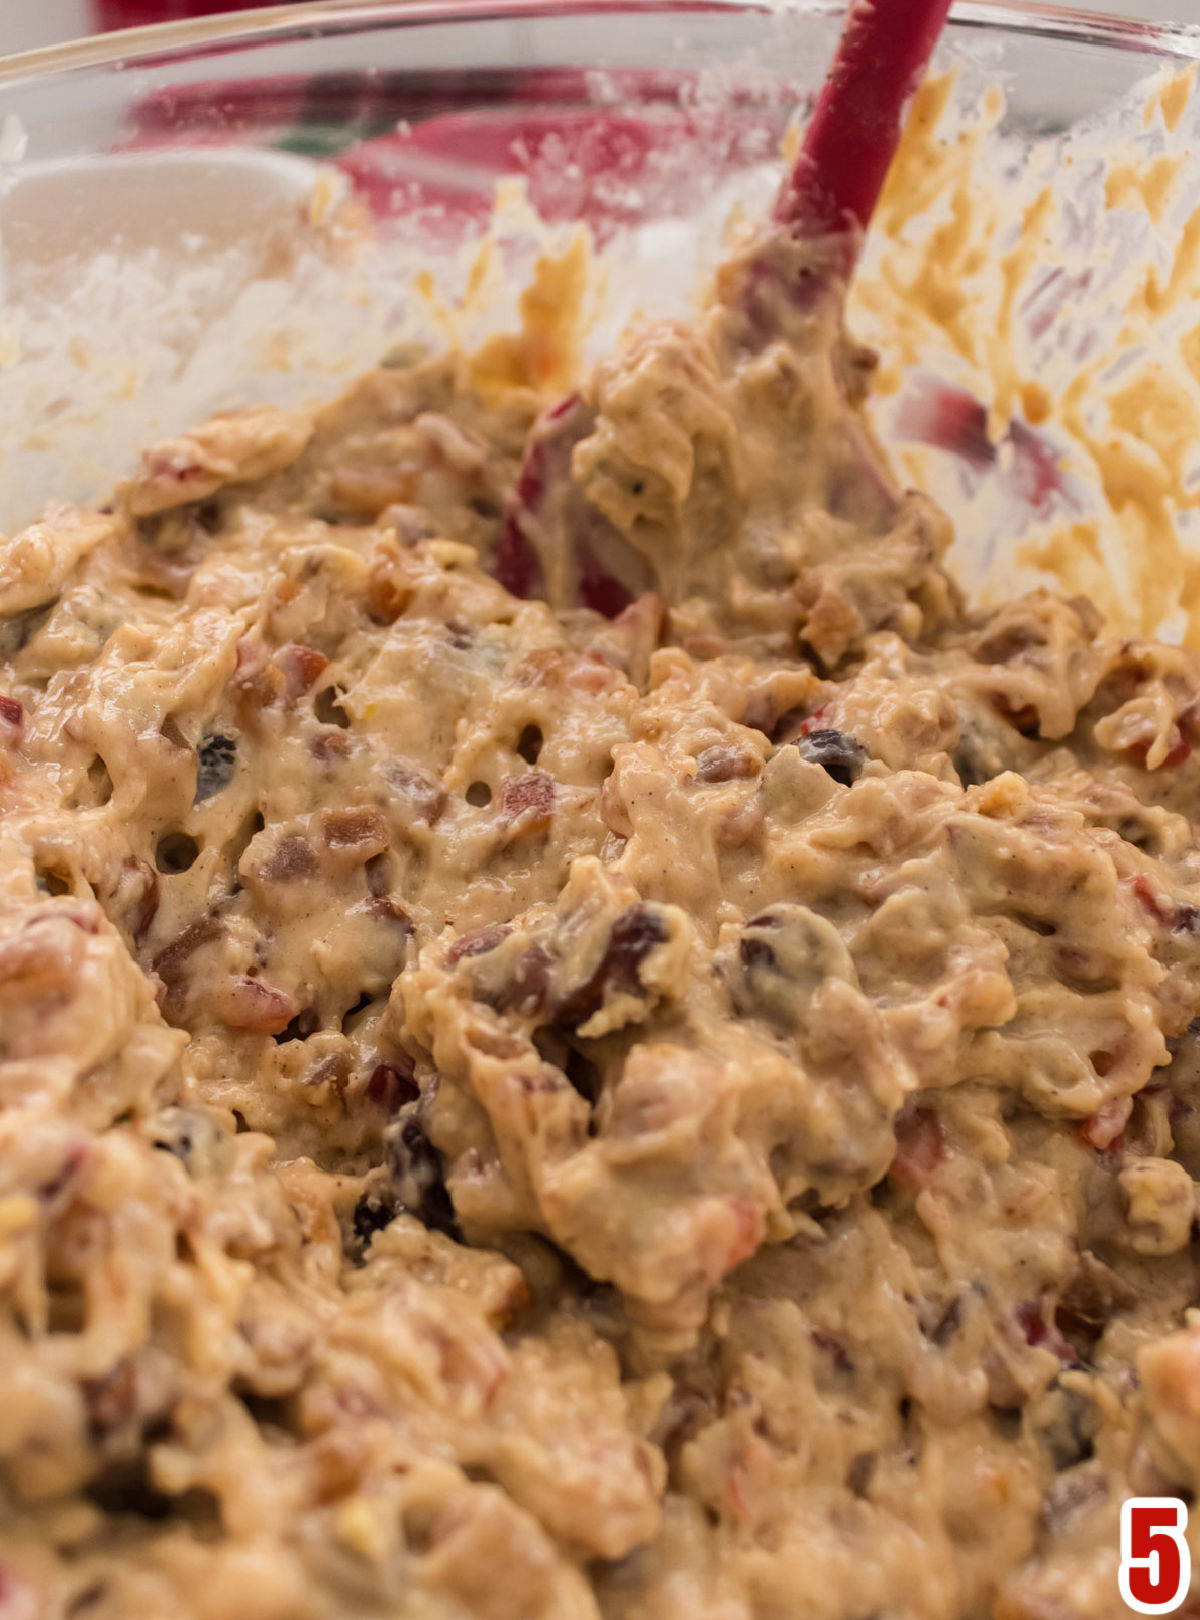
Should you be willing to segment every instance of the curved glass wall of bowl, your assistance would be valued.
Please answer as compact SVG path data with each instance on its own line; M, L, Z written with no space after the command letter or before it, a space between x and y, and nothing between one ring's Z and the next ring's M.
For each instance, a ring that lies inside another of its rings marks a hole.
M102 38L0 64L0 528L31 520L49 499L100 499L142 446L219 408L328 398L354 374L405 343L473 342L516 320L517 297L539 255L587 224L597 263L584 300L584 356L610 349L631 320L687 313L724 250L731 223L765 213L780 167L780 143L818 83L837 31L839 4L754 5L738 0L673 0L664 4L467 0L460 4L306 5ZM875 419L903 470L943 499L959 527L959 566L978 589L1024 569L1034 527L1052 564L1055 525L1100 522L1110 491L1057 409L1025 388L1078 350L1114 352L1137 276L1168 277L1199 181L1177 170L1160 207L1105 207L1108 168L1174 163L1195 138L1195 103L1145 123L1146 81L1200 57L1200 31L1091 18L1055 7L958 4L940 60L957 71L931 143L933 184L892 202L862 270L851 320L882 353ZM1038 183L1057 198L1041 247L1021 235ZM938 258L953 266L958 316L927 298ZM1016 379L999 375L996 333L1005 329L1021 358ZM970 217L947 260L946 213L955 198ZM1101 536L1119 564L1125 534Z

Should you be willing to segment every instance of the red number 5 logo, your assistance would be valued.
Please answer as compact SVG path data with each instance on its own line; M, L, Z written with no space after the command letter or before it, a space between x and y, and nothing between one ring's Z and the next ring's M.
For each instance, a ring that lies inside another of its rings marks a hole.
M1119 1590L1126 1605L1144 1615L1168 1614L1179 1607L1188 1593L1191 1574L1190 1550L1185 1537L1188 1510L1183 1502L1174 1497L1143 1497L1126 1500L1121 1508Z

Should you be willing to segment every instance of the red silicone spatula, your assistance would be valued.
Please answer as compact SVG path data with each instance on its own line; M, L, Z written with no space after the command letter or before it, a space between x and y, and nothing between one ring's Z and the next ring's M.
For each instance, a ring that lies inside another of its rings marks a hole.
M849 274L899 142L908 101L922 80L952 0L851 0L842 35L795 164L784 181L771 216L775 232L763 236L762 273L771 276L770 245L778 231L805 240L827 239L839 245L822 260L841 281ZM494 561L495 576L519 597L547 594L560 608L573 599L613 617L647 584L633 558L623 559L608 525L569 490L573 447L593 430L596 411L577 395L543 414L530 435L516 493Z
M778 196L773 215L776 222L806 236L864 231L868 225L900 140L907 104L921 82L950 7L951 0L852 0L835 57L808 125L800 153Z

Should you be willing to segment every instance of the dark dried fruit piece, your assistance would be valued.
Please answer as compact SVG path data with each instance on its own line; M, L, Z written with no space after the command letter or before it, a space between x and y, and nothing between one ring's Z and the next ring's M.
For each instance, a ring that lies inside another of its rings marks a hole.
M369 1243L375 1234L389 1225L399 1211L393 1200L381 1198L376 1193L365 1193L354 1209L352 1220L355 1234L364 1244Z
M238 974L215 989L210 998L217 1017L230 1027L254 1033L281 1034L300 1012L299 1004L291 995L263 981Z
M1089 1460L1094 1452L1094 1438L1101 1424L1100 1412L1088 1395L1082 1390L1064 1387L1056 1382L1039 1402L1031 1414L1030 1427L1037 1440L1045 1450L1054 1468L1061 1472Z
M847 953L831 923L806 907L790 902L776 902L746 923L738 944L741 984L737 999L742 1009L768 1019L784 1029L792 1029L805 1019L809 1002L826 979L845 970Z
M747 750L729 745L715 745L702 751L697 757L696 781L708 784L720 784L733 780L753 778L761 772L761 762L756 755Z
M1078 1269L1061 1294L1055 1315L1058 1328L1074 1346L1085 1354L1089 1354L1113 1317L1137 1303L1137 1293L1118 1274L1088 1249L1080 1254Z
M902 1113L895 1121L896 1151L888 1173L895 1181L912 1188L919 1188L925 1185L945 1156L945 1139L943 1129L936 1113L928 1107L916 1107Z
M857 779L870 756L867 749L854 737L835 729L820 728L809 732L796 739L795 745L805 760L821 767L833 780L846 787L851 786Z
M439 1231L457 1240L461 1240L453 1205L445 1185L443 1157L427 1137L416 1118L408 1117L389 1133L388 1149L391 1180L399 1206L419 1219L429 1229Z
M223 734L211 734L203 740L198 751L198 761L195 802L200 803L212 798L232 781L236 768L237 745L235 739Z
M463 959L485 954L494 949L506 938L511 931L510 926L503 924L492 924L467 932L452 943L447 952L447 963L452 965Z
M663 917L648 906L639 904L629 908L619 916L613 926L605 953L591 978L565 999L560 1006L555 1022L565 1028L576 1029L596 1013L610 994L638 994L642 988L638 970L653 949L667 940L668 930Z
M517 961L510 976L493 996L484 996L499 1012L515 1012L518 1016L529 1017L540 1013L545 1005L550 979L550 956L540 944L533 944Z
M372 1071L365 1088L368 1099L389 1114L396 1112L405 1105L416 1101L420 1094L411 1064L403 1068L397 1063L378 1063Z
M87 1414L90 1435L94 1440L102 1441L130 1424L136 1415L137 1405L137 1368L132 1358L125 1358L103 1377L82 1381L81 1388Z
M222 932L222 925L215 916L207 915L198 918L188 925L156 955L152 963L153 969L164 986L163 1011L168 1018L177 1017L182 1013L190 976L189 959L200 948L216 940Z

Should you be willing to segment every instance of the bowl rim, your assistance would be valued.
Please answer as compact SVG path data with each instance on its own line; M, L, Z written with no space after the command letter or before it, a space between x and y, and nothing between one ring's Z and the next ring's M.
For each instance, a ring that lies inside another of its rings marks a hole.
M91 68L132 69L261 45L271 38L476 20L504 21L639 12L787 12L818 17L837 17L844 9L844 0L320 0L316 3L275 5L256 10L141 26L0 57L0 85L9 87L22 81ZM1138 20L1040 0L954 0L949 20L967 28L1006 28L1030 36L1098 44L1118 51L1200 62L1200 24Z

